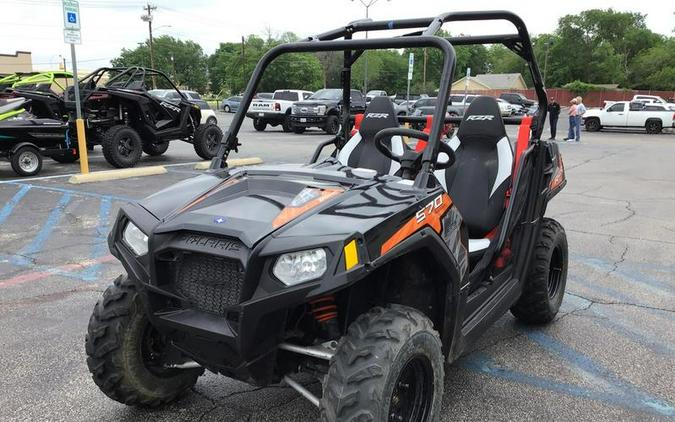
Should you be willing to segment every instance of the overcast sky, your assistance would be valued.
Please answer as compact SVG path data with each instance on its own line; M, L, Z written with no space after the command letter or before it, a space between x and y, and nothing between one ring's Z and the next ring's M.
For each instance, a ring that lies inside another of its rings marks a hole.
M156 5L154 22L155 36L167 34L182 39L190 39L200 44L207 54L213 53L220 42L239 41L242 35L264 34L269 27L274 33L291 31L301 36L316 34L364 17L365 9L359 0L219 0L155 0L152 4ZM616 10L640 12L647 15L647 26L659 34L671 35L675 24L675 2L660 0L615 0L611 1L577 0L548 1L500 0L461 1L439 0L378 0L370 9L370 17L376 20L431 16L447 11L508 9L520 15L533 35L554 30L558 19L565 14L574 14L586 9L612 7ZM70 53L67 45L63 43L61 0L0 0L0 27L4 29L0 42L0 53L12 53L16 50L32 51L34 68L42 70L57 67L60 55L67 57L70 68ZM77 48L79 68L90 70L109 64L110 59L117 56L123 47L133 48L148 38L147 24L140 19L144 2L135 0L80 0L83 44ZM471 23L443 27L453 33L473 34L510 32L510 28L493 23L487 24Z

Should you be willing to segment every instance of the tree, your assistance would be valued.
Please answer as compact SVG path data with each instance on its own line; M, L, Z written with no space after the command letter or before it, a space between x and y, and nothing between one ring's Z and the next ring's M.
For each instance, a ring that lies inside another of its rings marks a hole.
M640 89L648 89L671 90L675 91L675 38L671 37L662 43L647 50L641 53L636 57L631 66L631 74L634 78L633 87Z
M166 35L153 39L153 49L155 68L164 72L178 85L201 92L205 91L208 83L207 74L207 59L200 45L192 41L182 41ZM119 57L111 60L112 65L124 67L131 66L150 66L150 58L148 42L132 50L123 49Z

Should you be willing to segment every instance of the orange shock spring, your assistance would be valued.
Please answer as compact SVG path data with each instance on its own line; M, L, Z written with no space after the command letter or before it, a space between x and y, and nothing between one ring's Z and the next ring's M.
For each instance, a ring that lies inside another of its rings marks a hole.
M337 318L338 314L337 310L337 306L335 303L335 297L331 295L328 295L309 301L312 309L311 311L316 321L321 324L326 323Z

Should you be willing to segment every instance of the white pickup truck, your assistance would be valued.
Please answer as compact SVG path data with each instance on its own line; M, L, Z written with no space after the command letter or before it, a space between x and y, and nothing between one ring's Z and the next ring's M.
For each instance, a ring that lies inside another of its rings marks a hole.
M644 128L650 134L660 134L663 128L671 128L675 127L675 112L667 109L664 105L651 103L647 104L638 101L634 102L625 101L613 102L606 101L604 107L600 109L588 109L583 116L584 125L587 131L591 132L595 132L607 127L622 128Z
M268 124L272 126L282 125L283 131L288 132L292 131L292 124L290 119L291 109L293 103L307 99L314 93L310 91L296 90L276 90L273 94L272 99L256 99L252 101L247 111L246 116L253 119L254 128L258 131L264 131Z

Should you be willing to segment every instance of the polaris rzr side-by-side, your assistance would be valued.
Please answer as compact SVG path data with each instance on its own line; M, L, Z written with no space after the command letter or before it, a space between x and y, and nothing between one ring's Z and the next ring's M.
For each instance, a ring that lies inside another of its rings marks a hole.
M138 67L124 68L100 68L86 76L79 82L80 94L88 146L101 145L105 159L115 167L131 167L137 164L143 152L152 156L162 155L168 149L170 140L180 140L192 143L198 156L204 159L212 159L222 138L222 132L218 126L209 122L202 125L200 108L188 99L162 71ZM32 111L39 117L73 119L75 110L75 98L74 89L71 85L63 95L38 90L17 88L14 94L31 100ZM175 91L178 99L173 101L166 101L151 94L147 91L154 86Z
M568 260L566 235L560 223L544 217L547 204L566 184L562 160L556 144L541 140L547 99L526 28L520 17L508 12L451 12L437 17L381 21L361 21L297 42L279 45L265 54L253 72L239 108L207 174L178 183L141 201L122 207L108 239L110 250L127 270L105 292L93 310L86 338L87 363L95 383L108 396L127 405L158 406L172 401L191 388L205 370L260 386L285 382L318 407L322 421L439 421L444 384L444 363L454 361L474 344L482 333L508 310L520 320L536 324L552 321L560 306L565 288ZM239 145L238 132L262 76L272 61L284 53L334 51L343 52L341 131L319 145L310 163L230 170L225 163L230 151ZM413 117L397 117L388 97L375 97L368 105L357 132L350 136L350 83L352 66L367 49L437 48L443 58L437 105L427 132L403 128L400 121L415 121ZM481 96L473 101L462 118L445 116L455 63L454 45L503 43L528 63L540 106L537 116L522 118L514 152L495 98ZM517 28L514 34L446 38L435 35L446 21L508 20ZM298 382L298 373L318 379L321 393ZM411 30L401 37L372 38L374 31ZM448 142L440 138L445 123L460 124ZM417 138L422 145L412 150L403 138ZM371 31L370 39L351 39L355 32ZM319 161L324 148L336 147L331 156Z

